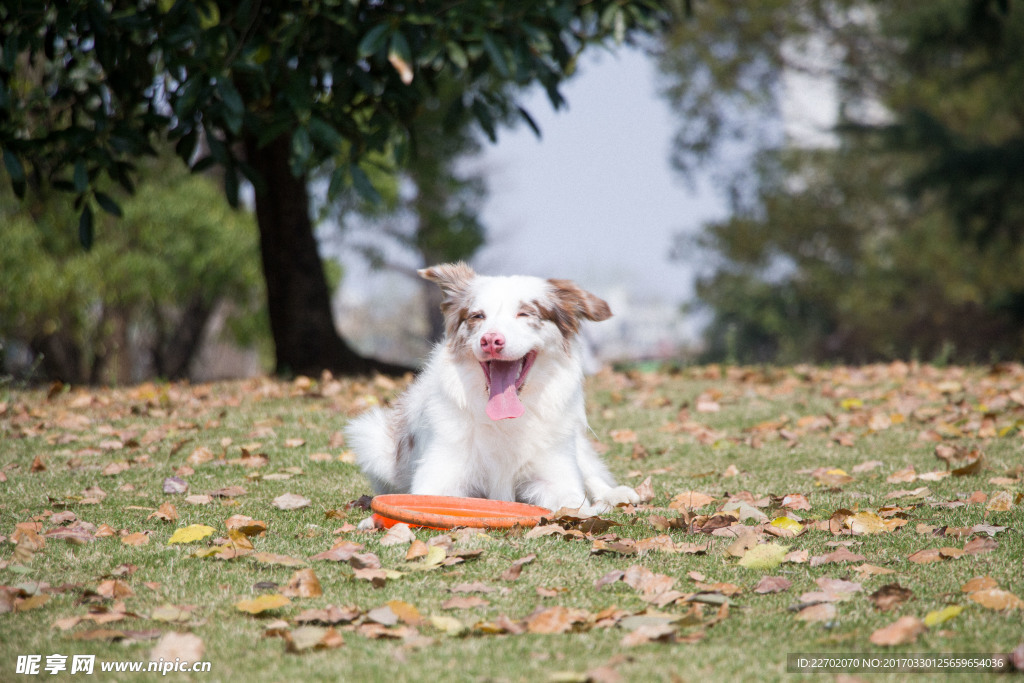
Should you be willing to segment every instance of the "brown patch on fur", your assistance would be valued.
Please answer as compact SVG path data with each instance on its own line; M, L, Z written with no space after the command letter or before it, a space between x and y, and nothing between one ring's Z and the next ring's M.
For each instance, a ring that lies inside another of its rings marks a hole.
M454 345L457 330L467 320L470 314L468 307L470 285L476 274L464 261L452 264L443 264L420 270L417 273L426 280L437 283L444 296L441 305L441 309L445 317L445 328L446 336Z
M547 307L537 304L542 317L553 322L567 340L579 331L580 323L583 318L593 321L602 321L610 318L612 314L609 306L605 301L579 287L570 280L550 279L548 281L552 288L551 294L553 306Z

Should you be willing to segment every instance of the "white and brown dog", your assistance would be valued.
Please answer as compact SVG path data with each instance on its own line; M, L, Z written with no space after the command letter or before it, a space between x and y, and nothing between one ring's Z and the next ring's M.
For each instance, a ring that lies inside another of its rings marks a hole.
M588 440L584 403L582 351L578 335L582 320L603 321L612 315L607 303L568 281L521 276L505 277L480 276L463 263L434 266L418 273L441 287L446 325L445 339L432 351L422 372L391 409L373 409L351 422L346 431L357 461L377 493L405 493L483 498L530 503L553 510L569 506L590 515L620 504L638 502L635 490L617 485Z

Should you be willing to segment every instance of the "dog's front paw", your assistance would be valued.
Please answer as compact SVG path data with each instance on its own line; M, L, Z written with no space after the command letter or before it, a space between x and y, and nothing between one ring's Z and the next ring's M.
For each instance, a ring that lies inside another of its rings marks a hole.
M376 515L372 515L364 519L358 524L357 529L361 531L366 531L373 530L379 528Z
M611 508L627 504L636 504L640 502L640 497L634 489L624 485L620 485L606 490L602 492L594 497L594 505L597 506L603 504Z

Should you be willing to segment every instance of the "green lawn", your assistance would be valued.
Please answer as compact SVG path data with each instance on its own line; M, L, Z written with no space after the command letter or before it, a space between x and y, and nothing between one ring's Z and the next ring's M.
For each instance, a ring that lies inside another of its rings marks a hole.
M142 681L160 674L102 673L100 664L186 656L191 650L155 649L171 631L194 634L210 672L168 675L167 680L608 681L833 680L837 677L786 673L787 654L891 656L1005 653L1024 644L1024 367L944 368L899 365L858 368L694 368L675 373L603 373L588 380L590 424L619 480L647 491L650 502L603 516L619 526L578 529L565 517L557 529L490 533L413 531L420 544L352 529L367 513L352 503L370 492L339 435L346 420L374 402L391 400L402 387L388 381L253 381L207 385L156 385L111 389L0 390L0 680L17 680L18 655L41 655L40 675L56 680L81 680L69 672L72 655L95 655L94 680ZM238 609L241 601L290 593L289 603L254 614ZM230 534L226 522L236 514L266 523L264 535ZM205 525L213 532L193 542L168 543L176 529ZM286 493L309 499L305 507L281 510L273 501ZM67 655L66 670L46 673L47 655ZM756 592L764 576L784 579L778 592ZM703 494L695 510L682 507L683 492ZM519 559L533 555L516 578L502 575ZM871 680L901 680L906 674L861 674ZM332 560L311 558L343 542ZM932 672L914 680L968 678ZM902 644L881 645L887 633Z

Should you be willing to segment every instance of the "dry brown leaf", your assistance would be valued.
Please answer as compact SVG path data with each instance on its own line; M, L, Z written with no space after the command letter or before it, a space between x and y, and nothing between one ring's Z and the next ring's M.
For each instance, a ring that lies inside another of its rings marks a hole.
M441 608L446 610L459 609L469 609L479 607L487 607L490 603L486 600L474 595L467 596L455 596L441 603Z
M902 587L897 583L885 584L868 597L876 609L883 612L888 611L902 604L911 598L913 594L912 590Z
M288 584L282 589L281 593L288 597L298 597L307 598L320 597L324 594L321 585L313 570L309 568L305 568L297 571L293 574Z
M836 606L832 603L819 603L803 608L797 613L796 618L801 621L814 622L830 621L835 619L838 612Z
M161 636L152 649L149 656L151 662L173 662L177 661L188 662L202 661L205 651L205 646L201 638L191 633L182 633L170 631Z
M308 507L312 501L305 497L297 494L287 493L273 499L271 504L281 510L294 510Z
M332 627L310 626L301 626L293 630L284 632L283 637L286 643L286 650L291 653L299 653L310 650L334 649L344 645L344 638Z
M965 593L971 593L977 591L998 588L998 582L990 576L986 575L984 576L974 577L962 585L960 590Z
M511 566L500 575L500 579L504 581L514 581L518 579L524 566L533 562L537 558L536 554L531 553L514 561Z
M249 537L264 535L267 530L267 522L254 520L250 517L243 515L237 514L228 518L225 522L225 527L229 530L236 530Z
M788 590L793 583L789 580L780 576L763 576L753 590L757 594L765 594L781 592Z
M1008 591L997 588L988 588L971 592L968 597L973 601L988 609L999 611L1013 609L1024 609L1024 601L1014 594Z
M670 508L680 510L694 510L705 506L715 501L715 498L704 493L693 491L687 491L675 495L669 505Z
M147 545L150 541L149 535L143 532L135 532L121 537L121 542L126 545L133 546L138 546Z
M830 563L859 562L863 562L866 558L862 555L854 553L843 547L841 547L831 553L820 556L815 556L810 558L810 565L812 567Z
M878 629L872 633L869 639L872 644L883 646L893 646L916 642L919 636L926 628L924 622L913 616L904 616L888 626Z
M580 609L573 609L560 606L539 609L526 619L526 628L529 633L540 634L549 634L566 633L573 630L578 626L587 623L591 617L590 613Z
M404 523L397 523L390 528L380 540L381 546L391 546L411 543L412 541L416 540L410 526Z

